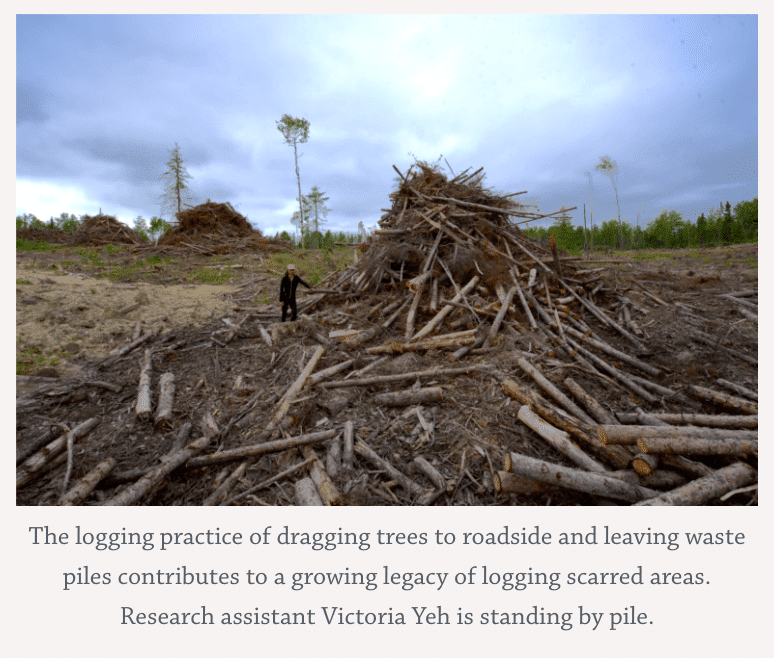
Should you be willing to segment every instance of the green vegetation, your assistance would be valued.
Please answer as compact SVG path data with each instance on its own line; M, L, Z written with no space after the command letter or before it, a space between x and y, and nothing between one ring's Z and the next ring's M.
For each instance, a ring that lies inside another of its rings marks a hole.
M36 345L26 345L24 341L20 339L19 343L21 348L17 354L16 363L16 375L26 375L32 370L47 366L55 366L59 364L60 359L66 359L66 353L61 351L50 356L45 356L41 348Z
M16 238L16 251L30 251L45 252L56 251L64 248L60 245L57 245L44 242L29 241L21 238Z
M732 214L730 204L726 202L725 212L713 211L706 216L702 213L694 223L684 220L679 212L664 210L644 228L633 226L624 220L621 225L613 218L594 225L593 242L596 252L612 249L669 249L696 248L757 242L757 197L753 200L737 203ZM582 226L574 226L560 217L549 227L524 228L525 234L534 239L548 239L550 234L555 233L558 247L577 255L584 249L584 231Z
M192 274L193 278L194 278L205 283L216 284L224 284L229 282L233 278L234 274L229 266L221 271L215 268L206 268L202 267L195 270Z
M19 285L31 285L31 282L27 280L23 279L16 279L16 284Z

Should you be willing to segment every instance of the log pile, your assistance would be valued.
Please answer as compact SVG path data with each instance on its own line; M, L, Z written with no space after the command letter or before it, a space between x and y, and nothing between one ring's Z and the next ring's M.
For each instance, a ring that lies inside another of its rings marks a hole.
M95 244L93 245L116 244L141 245L143 241L135 231L119 221L115 217L100 213L94 216L84 215L75 233L72 234L72 239L70 244L74 245Z
M757 363L757 355L737 346L723 380L695 373L690 381L649 339L650 324L634 317L685 311L638 285L627 284L528 238L517 225L539 217L506 196L482 188L480 171L450 179L421 162L402 178L378 230L357 263L319 283L299 304L299 322L277 323L278 309L235 309L235 316L211 325L143 335L87 370L79 380L40 383L40 388L17 399L17 503L22 504L384 505L583 504L695 505L742 504L757 501L757 403L754 383L733 375ZM726 330L712 317L692 307L691 320L716 352Z

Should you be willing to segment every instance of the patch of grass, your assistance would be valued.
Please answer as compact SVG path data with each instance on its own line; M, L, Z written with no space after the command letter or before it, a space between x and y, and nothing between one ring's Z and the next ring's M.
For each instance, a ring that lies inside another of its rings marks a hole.
M101 261L99 251L95 249L79 248L78 252L81 258L81 262L85 264L89 264L96 267L102 267L108 265L108 263Z
M64 248L63 246L42 242L31 241L21 238L16 238L16 251L27 251L46 252L60 250Z
M146 258L146 262L147 264L156 265L161 263L162 259L160 255L156 254L157 255L153 255Z
M107 254L110 255L124 251L125 247L125 246L114 245L112 244L108 244L105 248Z
M751 258L750 258L746 260L746 263L750 266L756 268L758 267L758 263L757 259Z
M47 357L42 353L42 349L36 345L26 345L17 353L16 364L16 375L24 375L35 369L49 365L53 366L58 365L60 358L66 358L65 352L61 352L52 356ZM23 341L19 341L24 345Z
M16 284L19 285L31 285L31 282L27 280L23 279L16 279Z
M224 268L223 272L213 268L197 268L192 274L193 278L206 283L215 284L225 284L234 276L230 268Z

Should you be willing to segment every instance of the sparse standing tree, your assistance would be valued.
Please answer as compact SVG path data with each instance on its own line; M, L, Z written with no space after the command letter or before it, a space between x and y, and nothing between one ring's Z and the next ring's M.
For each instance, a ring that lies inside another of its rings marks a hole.
M186 181L193 178L187 171L183 163L179 145L175 142L175 147L170 152L170 158L167 163L167 170L159 179L165 179L164 193L158 197L162 200L161 211L162 216L167 208L175 215L181 212L184 200L189 201L193 199Z
M294 149L295 165L298 187L299 211L299 218L301 231L302 249L305 249L304 234L304 219L303 198L301 193L300 176L298 166L298 161L297 144L308 142L308 138L310 123L305 119L294 118L285 113L277 123L277 128L283 136L286 144L292 145Z
M617 176L617 166L616 162L607 156L600 156L600 163L595 166L595 169L601 170L603 174L609 177L614 188L618 211L618 216L620 231L621 248L623 248L623 228L620 213L620 206L618 198L616 182Z

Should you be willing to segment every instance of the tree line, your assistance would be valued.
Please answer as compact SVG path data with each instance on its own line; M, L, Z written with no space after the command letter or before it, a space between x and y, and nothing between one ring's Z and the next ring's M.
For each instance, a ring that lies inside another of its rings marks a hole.
M559 248L578 253L587 248L594 250L668 248L696 248L757 242L758 226L758 197L750 201L737 202L732 211L729 201L706 214L702 213L694 222L684 220L680 212L673 210L664 210L643 228L638 225L634 226L625 220L608 219L588 230L581 226L573 226L569 217L565 215L558 217L550 227L534 227L523 229L525 234L532 238L544 241L554 233Z

